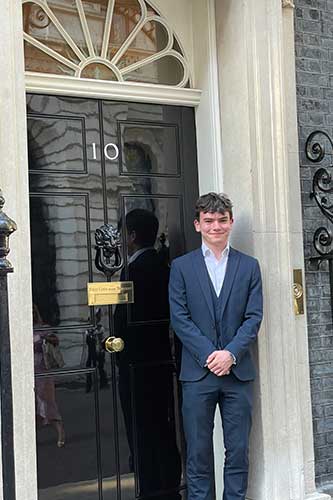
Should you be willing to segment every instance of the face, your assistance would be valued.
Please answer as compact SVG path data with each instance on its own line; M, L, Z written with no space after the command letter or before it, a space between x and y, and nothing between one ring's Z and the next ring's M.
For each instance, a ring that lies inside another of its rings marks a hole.
M222 249L226 246L233 224L233 220L230 216L229 212L221 213L208 213L200 212L199 220L194 220L194 225L197 232L201 233L204 243L208 246L212 246L217 247Z
M127 231L127 251L129 256L131 256L137 250L136 239L136 232L133 230L130 232Z

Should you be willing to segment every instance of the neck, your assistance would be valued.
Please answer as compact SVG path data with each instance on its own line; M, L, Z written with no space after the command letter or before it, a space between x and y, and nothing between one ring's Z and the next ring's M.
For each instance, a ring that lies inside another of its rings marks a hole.
M204 242L207 247L212 251L216 259L219 260L221 259L223 251L224 251L227 246L228 242L227 242L222 246L217 246L209 244L208 244L205 242Z
M137 251L141 248L139 245L134 244L130 246L132 247L130 248L128 248L128 255L131 256Z

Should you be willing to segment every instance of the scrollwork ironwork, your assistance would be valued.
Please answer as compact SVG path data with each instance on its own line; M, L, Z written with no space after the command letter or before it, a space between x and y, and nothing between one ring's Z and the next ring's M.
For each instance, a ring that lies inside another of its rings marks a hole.
M95 264L97 269L102 272L108 277L114 275L117 271L121 270L124 264L121 249L121 239L120 232L111 224L106 224L95 230L95 235L96 248Z
M326 155L326 151L325 146L322 141L319 143L319 136L322 140L325 138L328 140L333 152L333 144L332 140L329 135L325 132L320 130L314 130L308 137L306 141L305 148L306 157L312 162L317 163L321 162ZM318 138L316 142L314 140L317 136Z
M330 202L330 195L333 191L332 177L326 168L322 167L316 171L313 178L311 198L314 198L318 206L323 214L329 221L333 223L333 203Z
M333 166L331 160L328 165L322 166L315 171L312 181L312 191L309 196L315 200L317 205L327 221L333 224L333 180L330 170ZM305 144L305 151L306 157L311 163L318 164L322 162L326 157L331 157L333 152L333 141L327 132L319 130L314 130L308 137ZM313 246L319 256L310 258L310 263L318 268L323 261L328 260L331 266L333 259L333 235L330 228L322 225L316 229L313 238ZM328 153L326 150L328 144L332 152Z
M313 239L313 243L314 247L319 255L323 256L327 256L332 254L333 248L333 237L332 232L327 228L321 225L315 232Z

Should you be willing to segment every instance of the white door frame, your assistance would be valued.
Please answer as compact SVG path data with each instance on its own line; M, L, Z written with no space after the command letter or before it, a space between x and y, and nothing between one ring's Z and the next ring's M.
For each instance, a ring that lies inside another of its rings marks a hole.
M197 89L182 88L163 85L155 85L143 83L133 83L95 80L56 75L48 75L36 73L27 73L25 79L27 92L43 94L68 96L75 97L92 98L108 100L132 101L137 102L188 106L195 107L200 104L201 91Z

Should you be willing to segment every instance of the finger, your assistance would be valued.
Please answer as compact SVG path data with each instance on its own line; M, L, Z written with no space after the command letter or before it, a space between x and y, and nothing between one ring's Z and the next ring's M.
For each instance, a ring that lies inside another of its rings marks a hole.
M214 360L216 355L216 351L215 351L209 355L207 359L207 363L209 363Z
M230 374L230 370L228 369L220 368L222 369L216 369L214 373L219 376L225 376Z
M220 377L224 375L222 371L216 370L218 371L213 372L211 372L215 375Z
M213 373L218 376L220 376L224 374L224 370L222 368L218 367L213 370L211 370L212 372Z
M211 370L222 369L223 367L216 361L213 362L208 364L208 368Z
M209 369L214 369L218 367L225 370L229 369L228 365L224 362L222 362L218 360L214 360L214 361L208 364Z

